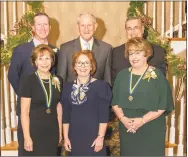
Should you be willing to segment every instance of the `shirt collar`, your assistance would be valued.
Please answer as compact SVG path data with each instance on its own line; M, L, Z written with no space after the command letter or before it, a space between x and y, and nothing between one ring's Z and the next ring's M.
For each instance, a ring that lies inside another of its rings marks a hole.
M35 38L33 36L33 42L35 47L36 47L41 44L41 42ZM48 45L48 41L44 44Z
M90 52L92 49L94 38L93 37L87 42L89 43L90 47ZM85 41L80 35L80 39L79 37L81 45L82 49L83 49L85 42L86 42L88 41Z

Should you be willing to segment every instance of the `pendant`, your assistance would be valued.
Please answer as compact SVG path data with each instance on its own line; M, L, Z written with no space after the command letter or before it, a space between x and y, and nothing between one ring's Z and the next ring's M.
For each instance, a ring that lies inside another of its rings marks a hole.
M130 95L128 98L130 102L131 101L133 100L133 96Z
M52 111L48 108L46 111L47 114L50 114L51 112Z

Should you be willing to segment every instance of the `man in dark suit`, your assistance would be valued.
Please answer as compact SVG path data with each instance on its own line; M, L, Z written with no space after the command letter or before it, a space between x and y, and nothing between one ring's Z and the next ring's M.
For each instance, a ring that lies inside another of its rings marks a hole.
M126 59L124 53L126 48L125 45L127 44L123 44L123 45L117 47L113 49L112 56L112 83L114 82L117 75L122 69L130 67L130 64L128 59ZM142 37L143 39L144 27L144 26L139 18L140 17L131 17L127 19L125 23L125 27L127 38L127 39L131 39L133 37ZM153 51L153 55L149 58L148 63L148 64L160 69L166 76L166 68L165 53L165 49L161 47L158 45L151 44Z
M34 16L34 22L32 26L32 29L34 33L33 39L30 42L26 43L20 45L15 48L12 55L11 62L8 73L8 79L18 97L17 98L17 106L18 126L18 143L19 141L19 137L22 136L22 131L20 117L20 105L19 88L19 84L23 77L32 73L36 71L36 68L31 65L30 61L30 57L34 48L40 44L46 44L48 45L56 52L59 50L53 46L49 44L47 38L49 34L50 28L49 20L50 20L47 14L43 13L39 13ZM52 67L52 73L56 72L55 71L54 67L53 69ZM21 153L19 150L18 152L21 154ZM22 145L20 142L19 145Z
M74 73L71 68L72 64L72 56L75 52L86 49L92 51L95 57L97 64L97 70L94 77L98 79L100 79L104 80L110 84L111 84L111 61L112 47L108 44L102 41L98 40L93 37L93 35L97 27L96 19L92 14L88 13L84 13L79 15L78 19L77 24L78 31L80 35L78 38L63 44L60 47L60 51L58 55L58 59L57 72L64 80L65 82L69 82L74 81L75 77Z

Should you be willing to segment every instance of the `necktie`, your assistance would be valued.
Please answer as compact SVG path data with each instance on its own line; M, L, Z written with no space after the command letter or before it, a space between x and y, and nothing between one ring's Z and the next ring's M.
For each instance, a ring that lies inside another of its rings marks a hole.
M87 42L85 42L84 46L85 45L84 51L85 50L90 50L90 44Z

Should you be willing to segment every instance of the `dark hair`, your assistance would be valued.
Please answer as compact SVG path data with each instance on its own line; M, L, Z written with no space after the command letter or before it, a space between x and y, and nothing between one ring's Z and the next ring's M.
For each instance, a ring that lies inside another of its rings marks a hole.
M42 54L46 51L48 51L52 60L52 67L55 63L55 53L49 46L44 44L41 44L39 45L33 49L32 56L31 54L30 60L32 65L36 67L36 66L35 62L39 54Z

